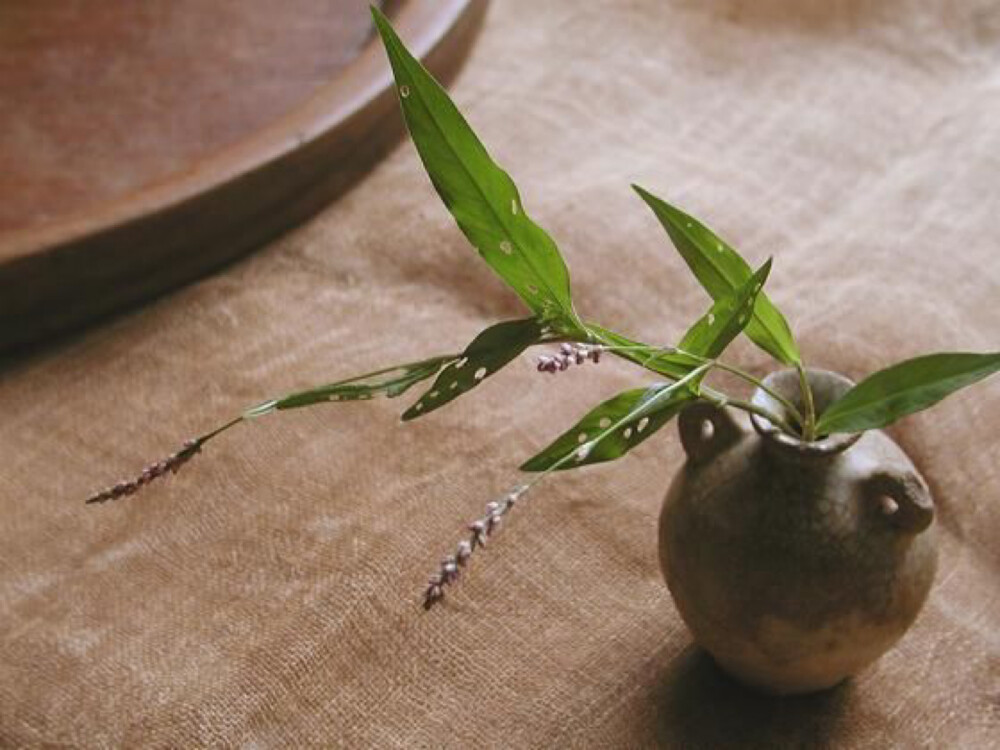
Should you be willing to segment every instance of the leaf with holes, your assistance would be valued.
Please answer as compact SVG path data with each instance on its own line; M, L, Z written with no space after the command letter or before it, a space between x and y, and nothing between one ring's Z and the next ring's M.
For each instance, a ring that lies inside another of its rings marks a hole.
M373 7L372 12L392 67L406 124L432 183L467 238L499 276L504 279L540 319L565 332L579 332L582 328L571 303L569 274L561 254L548 234L527 216L516 187L508 174L498 167L445 91L408 51L383 15Z
M699 221L638 186L632 186L651 208L684 260L707 292L716 300L744 284L751 275L751 267L735 250ZM760 294L755 304L754 313L746 328L747 335L759 346L785 365L795 366L801 363L801 357L793 335L785 318L765 294Z
M755 303L761 294L764 285L770 272L772 262L770 257L746 282L733 290L720 296L707 313L689 329L678 345L680 350L705 358L714 359L720 356L728 346L747 326L752 316ZM676 356L682 361L685 354L681 353Z
M937 353L908 360L873 374L854 387L824 410L817 425L818 434L844 432L853 433L883 427L907 415L926 409L953 393L1000 371L1000 353Z
M502 322L483 331L473 340L459 358L447 365L434 382L430 389L411 407L403 415L403 420L410 420L439 408L479 385L484 379L498 371L519 355L529 346L542 339L542 328L535 318Z
M365 400L381 396L392 398L402 394L414 385L437 374L444 365L457 359L458 355L446 355L385 369L311 389L292 393L280 398L265 402L244 412L244 418L259 417L274 411L298 408L320 403Z
M602 403L590 411L572 428L560 436L546 448L521 466L521 470L531 472L570 469L617 459L644 441L671 420L685 404L696 397L686 386L670 383L626 391Z

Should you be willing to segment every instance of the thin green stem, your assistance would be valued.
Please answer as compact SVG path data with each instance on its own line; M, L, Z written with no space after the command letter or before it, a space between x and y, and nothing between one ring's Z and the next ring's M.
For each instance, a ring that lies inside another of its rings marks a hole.
M803 365L799 362L796 366L805 409L805 421L803 425L803 437L808 442L814 441L816 437L816 418L815 405L812 391L807 378Z
M650 356L643 361L642 366L649 368L648 364L663 354L678 354L689 357L703 364L709 364L714 368L728 372L753 385L769 395L785 407L800 425L805 423L802 413L792 402L768 386L762 381L744 370L716 359L712 359L672 347L655 348L643 345L629 346L602 345L604 349L613 353L621 351L630 351L651 352ZM792 436L798 436L798 432L789 426L786 421L780 419L768 412L767 418L776 424L782 424ZM730 403L737 403L730 399Z
M728 406L763 417L790 436L798 438L799 434L783 419L766 408L744 400L730 398L724 394L710 389L702 389L706 392L702 397L719 407Z
M772 397L788 410L791 415L797 420L800 425L803 423L803 416L797 407L789 400L757 378L744 371L726 364L720 361L716 360L716 367L721 370L728 372L754 385L761 390Z
M238 424L244 421L245 417L241 415L230 421L203 435L196 439L196 441L199 446L206 443L218 435L228 430Z

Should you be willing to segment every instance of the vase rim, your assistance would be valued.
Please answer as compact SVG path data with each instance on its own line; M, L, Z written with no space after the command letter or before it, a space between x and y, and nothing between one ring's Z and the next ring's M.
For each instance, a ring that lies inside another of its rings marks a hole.
M767 418L757 414L750 414L754 429L767 443L788 453L805 458L821 458L836 455L848 449L860 438L862 433L837 433L809 442L789 435L783 432ZM823 408L854 386L854 382L839 373L823 369L805 368L805 374L814 395L818 414ZM801 397L798 371L791 369L783 369L771 373L761 381L767 386L799 406ZM752 403L765 408L785 418L790 417L787 408L761 388L757 388L751 399Z

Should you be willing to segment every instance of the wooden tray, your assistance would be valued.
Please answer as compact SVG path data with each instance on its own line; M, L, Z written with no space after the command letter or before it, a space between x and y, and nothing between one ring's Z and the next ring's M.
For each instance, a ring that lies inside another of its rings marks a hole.
M7 106L0 108L0 305L0 350L9 350L77 326L195 278L265 242L314 213L362 174L403 133L388 65L363 0L297 0L275 4L267 0L166 0L39 3L35 0L4 0L0 7L0 97ZM384 7L412 51L439 77L450 77L469 48L485 11L486 0L397 0Z

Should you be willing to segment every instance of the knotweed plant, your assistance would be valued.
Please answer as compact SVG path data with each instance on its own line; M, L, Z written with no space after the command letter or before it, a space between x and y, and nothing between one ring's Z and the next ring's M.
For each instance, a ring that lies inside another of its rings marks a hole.
M434 381L402 415L404 422L425 416L476 388L529 348L540 345L551 348L536 361L539 372L557 375L570 368L598 364L604 352L628 361L656 377L655 381L625 391L593 407L577 423L520 467L533 478L515 484L486 505L483 515L468 525L468 534L442 562L427 584L423 599L427 607L442 599L446 587L455 582L475 551L485 546L507 515L541 479L557 471L583 467L620 458L662 428L685 407L699 400L756 414L799 441L812 441L834 433L855 433L886 426L1000 370L1000 353L937 353L918 357L875 372L817 415L800 351L784 316L763 291L771 266L770 259L755 270L729 245L701 222L636 185L634 189L653 212L712 302L674 347L638 342L579 316L572 299L568 269L552 238L530 219L512 179L493 160L445 91L405 47L383 15L373 7L373 15L392 68L405 122L431 182L474 249L522 300L530 314L521 319L501 322L484 329L464 350L391 367L265 401L187 444L168 458L149 466L135 479L118 483L92 496L87 502L99 503L128 496L160 476L177 471L213 439L237 425L281 411L322 404L401 396L420 382ZM720 359L729 344L742 332L783 366L799 372L801 409L747 372ZM767 392L783 407L787 420L767 408L708 386L705 378L714 371L725 371Z

